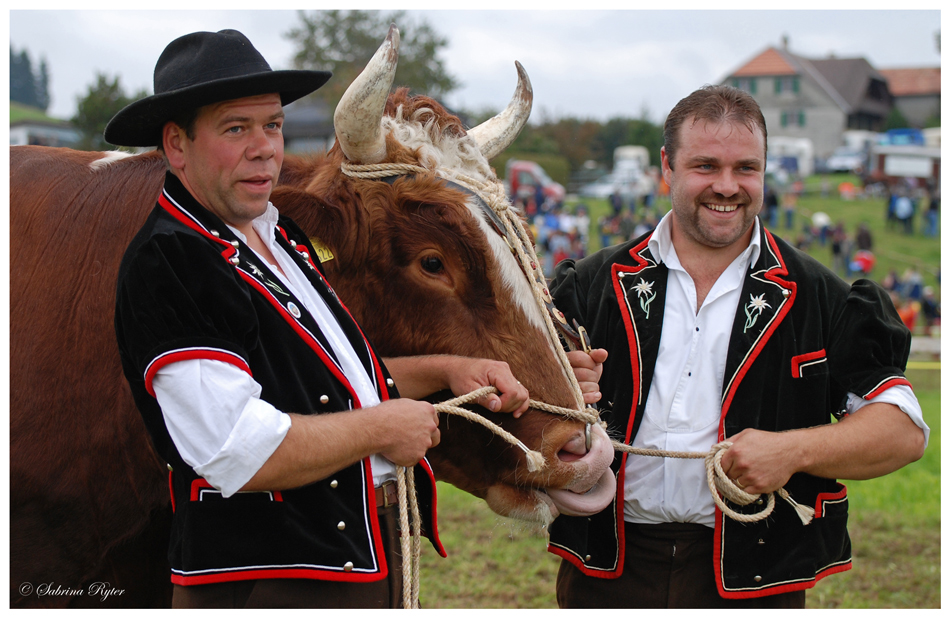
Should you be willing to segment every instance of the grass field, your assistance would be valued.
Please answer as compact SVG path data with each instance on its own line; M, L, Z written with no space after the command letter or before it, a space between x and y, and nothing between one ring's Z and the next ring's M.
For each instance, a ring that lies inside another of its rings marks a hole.
M849 527L853 546L853 570L822 579L806 596L808 608L940 608L940 395L939 387L917 390L932 435L924 458L884 478L848 483L851 516ZM428 546L423 549L421 603L424 608L556 608L554 589L559 558L547 552L544 534L540 527L494 515L484 502L441 482L439 486L440 535L450 557L442 559Z
M853 549L853 570L823 579L806 594L808 608L940 608L941 513L940 462L940 363L935 368L907 370L932 431L928 449L922 459L888 476L867 481L847 481L850 503L850 531ZM441 560L430 547L423 551L421 602L424 608L556 608L554 589L559 558L546 552L545 533L536 526L496 516L482 501L443 483L439 488L440 535L450 557ZM802 226L816 211L826 212L834 222L843 220L850 236L862 220L872 229L877 264L870 277L880 282L892 267L899 275L912 265L923 274L925 285L934 285L939 299L940 241L920 234L920 218L914 236L886 228L882 198L845 201L834 195L822 198L814 178L806 186L806 194L799 200L794 230L784 230L784 221L772 232L793 242ZM592 224L610 209L605 200L587 200ZM831 248L814 243L808 253L830 267ZM843 175L830 177L832 186L852 178ZM592 228L592 250L599 248L599 236ZM666 213L670 203L660 201L659 209Z

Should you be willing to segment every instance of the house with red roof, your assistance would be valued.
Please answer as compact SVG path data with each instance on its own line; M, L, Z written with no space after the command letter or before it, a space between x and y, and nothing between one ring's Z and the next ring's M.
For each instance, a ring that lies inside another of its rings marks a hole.
M894 98L895 105L907 121L909 126L915 128L923 128L929 126L940 126L933 124L940 116L941 67L900 68L881 69L880 72L888 82L889 89Z
M814 156L824 159L844 143L844 131L855 130L878 132L884 130L884 123L895 101L886 77L863 58L837 58L809 59L790 52L786 37L781 47L770 47L743 64L725 78L721 83L735 86L752 94L762 109L770 137L808 138L812 141Z

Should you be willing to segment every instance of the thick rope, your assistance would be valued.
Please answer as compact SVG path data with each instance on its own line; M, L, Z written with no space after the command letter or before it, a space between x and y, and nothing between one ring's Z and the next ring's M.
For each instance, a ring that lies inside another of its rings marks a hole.
M776 493L792 506L804 525L808 525L813 520L815 512L813 508L797 503L783 487L767 495L767 503L764 509L752 514L740 513L724 502L723 497L735 504L746 506L755 502L761 504L761 494L754 494L747 492L725 474L721 465L721 459L727 449L733 446L731 442L725 441L715 444L708 453L671 451L639 448L616 441L612 441L615 450L643 456L688 459L704 459L708 486L715 503L728 518L744 523L753 523L767 518L774 509Z

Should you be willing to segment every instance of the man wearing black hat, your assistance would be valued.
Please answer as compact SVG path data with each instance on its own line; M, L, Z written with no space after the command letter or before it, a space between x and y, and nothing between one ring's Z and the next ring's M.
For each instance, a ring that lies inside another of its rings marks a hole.
M169 550L176 607L310 606L319 607L390 607L400 600L399 559L395 559L394 466L417 466L417 478L433 479L423 454L439 442L438 417L431 404L398 397L395 382L405 396L418 397L446 388L460 394L491 383L501 391L481 402L491 409L521 414L527 407L527 393L502 362L446 357L391 359L392 377L323 278L306 235L268 201L283 162L282 106L320 87L331 75L320 71L273 71L241 32L192 33L171 42L155 65L155 94L130 105L113 117L104 134L109 143L162 148L169 170L156 207L125 253L118 278L116 330L125 374L158 453L168 462L174 517ZM432 514L434 482L418 483L424 530L439 551Z

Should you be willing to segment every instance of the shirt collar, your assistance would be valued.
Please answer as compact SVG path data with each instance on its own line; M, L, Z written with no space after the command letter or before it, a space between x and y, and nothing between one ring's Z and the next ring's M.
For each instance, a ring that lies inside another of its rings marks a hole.
M671 210L661 219L650 238L648 246L653 256L660 262L667 262L679 265L679 261L672 243L671 234L673 211ZM751 267L757 263L761 250L760 225L759 218L757 217L753 220L752 237L749 245L739 257L748 259L747 266Z

